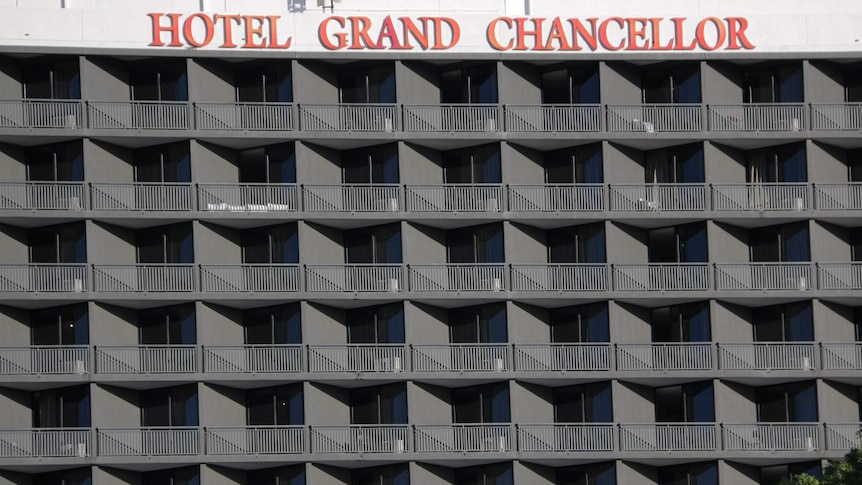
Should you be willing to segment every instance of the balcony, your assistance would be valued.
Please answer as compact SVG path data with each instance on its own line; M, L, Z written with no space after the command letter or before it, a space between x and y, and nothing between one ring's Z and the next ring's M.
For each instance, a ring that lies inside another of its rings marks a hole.
M349 344L347 345L309 345L308 350L308 368L309 372L386 373L401 372L407 370L406 361L406 346L402 344Z
M607 131L612 132L644 132L648 133L663 132L694 132L703 130L703 108L701 104L657 104L653 105L627 105L607 106Z
M198 207L200 211L216 213L272 213L279 214L287 212L295 212L299 210L299 203L297 187L295 184L198 184Z
M97 437L99 456L116 457L161 457L198 455L200 451L200 430L196 427L156 427L148 428L97 429Z
M519 452L554 452L559 453L582 452L611 452L616 450L615 430L613 424L526 424L517 426L518 446Z
M294 105L287 103L245 103L194 103L195 125L198 130L209 131L278 132L294 131L295 123Z
M247 293L284 293L300 291L300 285L301 279L299 265L271 264L244 264L240 265L200 265L201 291L206 292Z
M516 185L508 187L508 209L513 212L597 212L605 210L604 189L603 184L577 184L575 185Z
M841 104L811 104L811 120L812 124L811 129L814 131L857 131L862 130L862 104L858 103L845 103Z
M846 183L844 184L818 184L814 185L814 201L816 210L858 210L862 209L862 184L856 183Z
M400 186L393 184L386 185L307 185L303 187L303 206L305 211L310 212L398 212L400 208Z
M349 264L347 265L305 265L306 291L311 292L353 292L357 293L384 292L395 293L403 290L402 269L401 264Z
M84 292L89 290L88 271L86 264L30 264L12 265L2 264L0 268L0 293L59 293L63 292L76 293Z
M580 372L607 371L611 370L611 351L610 344L604 343L587 344L589 343L567 344L514 344L514 358L515 370L519 371L556 372Z
M768 291L786 290L791 291L804 291L812 288L812 277L811 264L806 262L800 263L755 263L733 264L715 264L715 282L716 290L723 291L749 291L753 290Z
M718 350L719 368L723 370L762 371L812 371L817 368L818 362L817 357L818 353L816 344L812 342L800 342L796 343L784 342L755 342L753 343L727 343L717 344Z
M21 100L0 100L0 128L31 128L75 129L83 127L81 101L77 100L42 99L25 99Z
M375 454L384 453L403 453L409 451L410 444L408 437L410 428L406 425L354 425L350 426L310 426L310 432L311 452L320 454L329 453L357 453L362 454L371 453Z
M862 262L850 262L846 263L817 263L818 288L822 290L857 290L862 289Z
M822 360L821 364L823 370L850 370L855 371L862 370L862 343L821 343Z
M501 212L503 208L503 187L498 184L451 184L449 185L441 185L409 186L405 187L406 211L411 212L470 212L474 213L489 212Z
M72 428L56 429L41 428L37 429L15 430L0 430L0 459L14 459L73 458L85 458L93 455L93 449L91 445L91 433L90 429Z
M862 423L855 423L839 424L824 424L826 450L833 450L850 451L851 449L862 448Z
M445 344L441 345L413 345L411 358L414 372L441 372L452 373L475 372L499 372L511 370L508 348L507 344Z
M506 268L504 264L442 264L440 265L408 265L408 274L411 292L497 292L507 290Z
M620 451L633 451L637 452L656 451L666 452L695 451L714 451L719 450L717 425L711 423L707 424L681 423L661 423L657 424L620 424Z
M651 344L618 344L616 350L616 358L617 370L624 371L645 371L649 372L686 371L695 371L710 370L714 369L712 347L711 343L655 343Z
M98 374L188 374L197 372L197 364L196 347L191 345L149 345L145 346L97 346L95 350L96 368Z
M601 131L601 110L599 105L558 105L520 106L505 106L506 131L524 133L588 133Z
M203 365L206 373L249 374L296 373L303 371L303 349L301 345L246 345L244 346L207 346L203 348Z
M403 114L403 131L408 132L442 133L463 132L479 133L481 132L494 133L502 130L500 111L500 106L491 104L485 105L474 104L476 105L463 104L465 105L406 105L402 106Z
M0 210L45 210L78 211L85 209L87 198L84 184L80 182L0 182Z
M415 426L414 431L416 452L425 453L457 453L508 452L514 449L514 438L511 425L507 424L452 424L448 425L429 425Z
M718 211L801 211L809 209L807 184L802 183L762 183L758 184L718 184L712 186L713 198L713 210Z
M190 184L176 183L135 183L131 184L91 184L92 210L109 211L127 211L142 212L155 211L174 212L178 211L187 212L193 209L192 188Z
M615 291L647 292L690 291L705 291L710 289L710 276L709 265L705 263L653 263L642 265L612 265L613 283Z
M205 429L206 451L207 455L231 455L238 456L284 454L299 454L305 452L305 431L303 426L283 426L236 427L210 427Z
M783 103L781 104L752 104L730 105L712 105L708 106L709 118L709 130L717 132L797 132L806 129L805 110L805 105L801 103Z
M565 292L576 291L607 291L609 287L607 264L549 264L545 265L511 265L512 290L533 292L538 291Z
M354 104L320 105L303 104L299 106L300 126L303 131L338 132L394 132L397 127L397 104Z
M725 451L766 451L773 452L778 451L813 452L821 449L820 440L820 426L816 423L759 423L755 424L722 424L722 439Z
M681 212L704 211L709 208L706 188L705 184L658 184L636 185L615 185L609 186L610 202L611 211L628 212Z
M190 118L189 104L185 102L143 101L87 101L87 107L89 127L93 129L128 130L186 130L191 127Z
M42 347L12 347L0 348L0 376L66 375L86 375L92 372L89 355L89 350L87 346L46 346Z
M124 293L129 292L137 293L150 292L159 293L190 292L195 290L195 269L193 264L139 264L135 265L93 265L95 291Z

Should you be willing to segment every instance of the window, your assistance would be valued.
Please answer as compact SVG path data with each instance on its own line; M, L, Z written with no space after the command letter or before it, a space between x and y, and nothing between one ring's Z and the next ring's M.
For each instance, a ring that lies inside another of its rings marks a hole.
M197 465L185 467L147 472L141 473L141 485L200 485L199 467Z
M409 465L406 463L392 465L352 470L351 473L350 485L410 485L409 469Z
M246 391L247 421L248 426L298 425L304 424L304 409L302 383L293 384L264 388L254 389Z
M161 60L157 62L150 62L134 65L131 69L130 75L131 85L131 99L136 100L167 101L188 101L188 91L185 60Z
M385 144L342 151L342 179L345 184L397 184L399 180L399 173L397 144Z
M648 257L650 263L700 263L707 262L708 254L706 226L706 222L688 224L654 229L648 232Z
M799 462L782 465L762 467L760 470L760 476L759 485L780 485L782 480L800 474L807 474L819 479L823 476L820 461L810 461L808 462Z
M455 474L455 485L514 485L513 473L511 463L500 463L464 468L456 469Z
M293 90L291 68L289 61L281 63L240 68L236 72L236 100L241 103L249 102L289 103L293 101Z
M191 223L179 223L174 225L152 227L138 230L136 234L137 252L138 263L145 264L190 264L194 262L192 230Z
M551 329L551 341L556 343L575 342L573 343L609 342L609 330L608 307L606 302L597 303L559 308L550 310L549 317Z
M450 342L455 343L507 343L507 327L505 303L493 303L489 304L458 308L450 310L448 314L450 334Z
M390 104L396 103L395 71L394 64L388 63L378 65L355 67L339 67L338 72L339 95L341 103L356 104L383 103Z
M190 151L188 142L179 142L169 144L140 148L133 151L135 182L172 183L187 183L191 182Z
M288 223L272 226L265 226L241 231L241 240L243 252L243 262L249 264L297 264L299 258L297 223Z
M406 384L400 383L387 385L352 389L350 390L351 424L373 424L377 425L394 424L408 424Z
M194 383L189 385L149 390L140 392L142 419L142 427L171 427L198 426L198 404L197 387Z
M754 150L746 152L746 161L747 167L746 182L751 184L772 183L799 183L807 181L807 170L806 149L803 142L799 142Z
M22 66L23 88L23 97L29 99L81 99L81 93L78 57L68 59L39 60L35 62L26 63Z
M487 144L442 152L442 161L444 169L444 183L449 184L497 184L502 183L500 149L498 144Z
M554 423L609 423L613 421L611 382L601 382L590 384L553 388L553 397L555 418Z
M749 68L743 72L743 103L803 103L803 80L801 63L771 65Z
M81 427L85 428L91 426L89 386L83 385L35 392L32 395L33 423L33 428L76 428Z
M256 485L306 485L305 474L305 464L297 465L248 471L246 483Z
M83 147L81 140L61 143L30 147L25 149L25 161L27 165L27 180L32 181L40 181L63 182L75 181L80 182L84 180Z
M645 104L681 103L701 103L701 86L700 67L698 63L673 66L671 67L662 66L657 69L646 69L642 75L642 99Z
M810 261L810 251L808 221L753 229L749 233L750 257L752 262L803 262Z
M456 264L471 264L504 263L503 233L501 224L486 224L447 231L446 238L448 262Z
M862 228L854 228L850 230L851 259L854 262L862 262Z
M47 473L36 474L32 476L32 485L91 485L92 483L90 466L84 468L80 468L56 471Z
M688 423L705 422L715 422L714 389L711 381L656 388L654 392L654 401L656 422L663 423L671 423L684 422Z
M704 168L704 152L702 143L689 144L649 151L645 152L645 182L649 184L704 183L705 179Z
M664 467L658 468L658 485L719 485L717 464L713 462L707 462L705 463L695 463Z
M245 343L250 345L267 344L281 345L286 344L301 344L302 340L301 331L301 316L299 302L289 304L246 310L243 315L245 334Z
M711 338L709 302L708 301L651 309L652 342L709 342Z
M563 68L555 68L542 73L541 83L543 104L600 104L599 68L596 63L587 64Z
M761 387L756 389L756 397L759 422L788 422L809 423L818 421L818 411L815 381L808 381Z
M240 183L292 184L296 183L296 169L295 148L292 142L238 151Z
M396 223L349 230L344 232L345 258L347 264L367 264L371 263L396 264L402 262L400 225Z
M454 389L450 392L453 411L453 423L507 423L511 420L508 382L497 383Z
M28 234L30 263L65 264L81 264L87 262L86 248L85 227L83 222L72 223L29 229Z
M617 485L615 462L601 462L591 464L560 468L556 470L556 485Z
M87 345L89 341L89 333L87 303L76 304L30 311L31 344L35 346L60 345Z
M481 63L442 71L440 75L440 81L441 103L445 104L462 103L481 104L498 102L496 63Z
M399 303L380 305L347 311L348 343L396 344L405 342L404 325L403 304Z
M758 342L810 342L814 340L813 319L812 306L810 302L795 303L752 308L752 320L754 328L754 340Z
M601 264L606 263L604 222L555 229L547 231L548 263L575 264L581 263L594 264Z
M143 345L192 345L196 343L196 324L194 303L176 305L138 311L139 342Z
M549 151L543 153L543 160L545 171L545 183L550 184L599 184L603 182L603 159L601 142L575 147L570 147Z

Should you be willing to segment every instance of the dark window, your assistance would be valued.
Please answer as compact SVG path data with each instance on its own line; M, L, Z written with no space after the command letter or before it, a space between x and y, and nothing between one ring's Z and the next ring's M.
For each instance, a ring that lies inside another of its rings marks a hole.
M810 423L818 421L818 408L815 381L800 382L761 387L756 389L756 397L759 422L789 422Z
M171 427L198 426L198 403L197 388L195 384L181 386L147 390L141 392L141 401L142 423L143 427Z
M487 224L478 226L473 226L447 231L446 236L446 241L448 252L448 262L455 264L468 264L504 263L504 255L503 233L501 224Z
M514 485L513 473L511 462L486 465L456 469L455 474L455 485Z
M574 264L579 263L601 264L606 263L604 222L555 229L547 231L548 257L548 263Z
M656 421L662 423L689 422L713 422L715 418L714 392L712 382L707 381L696 383L656 388L654 401Z
M345 231L344 235L345 253L345 259L348 264L365 264L374 263L389 264L402 263L400 224L396 223L383 225L367 227Z
M659 468L658 473L658 485L719 485L718 476L717 464L713 462L708 462L704 463L695 463L664 467Z
M32 396L33 422L33 428L68 428L87 427L91 426L89 386L82 385L57 389L34 392Z
M297 303L245 310L243 316L245 331L245 343L250 345L267 344L298 344L302 343L300 308Z
M30 258L30 263L44 263L55 264L59 263L74 264L86 263L86 249L85 226L83 222L75 222L66 224L30 229L28 235Z
M61 143L30 147L25 149L25 159L27 166L27 178L31 181L75 181L79 182L84 180L83 147L81 140ZM81 207L84 201L78 201L77 207Z
M365 343L396 344L405 342L403 305L399 303L388 304L350 310L347 313L348 337L348 343Z
M496 64L492 63L476 64L471 66L442 71L440 75L440 81L441 103L445 104L456 103L477 103L481 104L498 102L497 79Z
M711 338L709 303L705 301L687 304L656 308L651 311L652 342L709 342Z
M813 319L812 306L810 302L801 302L752 308L752 321L754 325L754 340L760 342L810 342L814 340Z
M450 343L507 343L507 327L505 303L493 303L484 305L457 308L449 311Z
M139 311L137 316L140 335L140 344L145 345L192 345L196 343L196 323L194 303L182 304Z
M190 149L188 141L134 149L133 156L135 167L135 182L170 183L187 183L191 181Z
M746 152L746 163L747 167L746 182L754 184L767 183L799 183L807 181L807 158L805 144L800 142L753 150ZM774 201L771 203L779 203L782 201ZM771 202L764 199L764 203Z
M749 233L750 256L751 262L805 262L810 260L809 230L807 221L802 222L752 229ZM805 281L800 283L804 288L807 284Z
M397 144L384 144L343 151L341 155L342 163L342 179L345 184L398 184L399 178Z
M556 343L573 342L579 343L600 342L609 342L609 330L608 307L606 302L597 303L552 309L549 314L549 319L551 327L551 341Z
M26 63L22 66L24 94L24 98L33 99L81 99L79 67L78 58L71 59L55 59L46 61L42 60L30 63Z
M608 423L613 421L611 382L599 382L590 384L555 388L553 392L555 423Z
M36 474L32 476L32 485L92 485L91 471L89 467L84 468L80 468L56 471L47 473Z
M556 470L556 485L617 485L615 462L610 462L603 462L577 466L560 468Z
M407 413L407 397L405 384L398 383L388 385L350 389L351 424L407 424L408 420Z
M166 60L153 63L149 62L133 66L130 73L131 85L131 96L133 100L172 101L188 101L188 86L185 60Z
M293 92L291 69L289 62L240 68L236 72L236 98L238 102L255 102L288 103L293 101Z
M243 150L239 152L239 178L241 183L296 184L296 167L295 148L293 142Z
M862 262L862 228L854 228L850 230L851 257L852 261L857 262Z
M768 466L760 468L760 476L759 485L779 485L783 480L796 475L807 474L819 479L822 477L822 469L819 461L811 461L807 462L799 462L782 465Z
M708 255L707 231L705 222L687 224L655 229L648 231L648 253L649 261L653 263L702 263L707 261Z
M743 72L743 103L803 103L803 79L801 62L781 65L771 65L760 67L751 67Z
M185 467L147 472L141 473L141 485L200 485L199 467L197 465Z
M297 227L297 223L287 223L273 226L265 226L241 231L241 240L243 251L243 262L249 264L298 264L299 255Z
M409 470L409 465L406 463L392 465L352 470L351 475L350 485L410 485Z
M550 70L542 73L541 85L542 91L542 103L547 104L600 104L599 68L597 64L588 64Z
M55 345L87 345L89 341L89 327L87 303L76 304L37 310L33 310L30 314L31 344L36 346Z
M543 157L545 172L545 180L547 184L598 184L603 182L603 159L601 142L577 147L571 147L544 152Z
M642 99L645 104L680 103L701 103L701 88L700 67L698 63L669 67L663 66L657 69L646 70L642 75Z
M343 67L338 69L338 79L340 99L340 103L357 104L380 103L392 104L396 102L395 69L392 63L358 67L353 68Z
M506 382L452 389L451 394L453 413L453 423L506 423L510 421L509 387Z
M293 425L304 425L304 412L302 382L280 386L254 389L246 391L247 423L250 426Z
M249 471L246 482L250 485L306 485L305 464Z
M645 182L651 184L694 183L701 184L705 182L703 145L699 143L689 144L649 151L645 152Z
M442 160L444 171L444 182L448 184L498 184L502 182L500 148L498 144L486 144L478 146L446 151L442 153Z
M191 223L180 223L172 225L152 227L138 230L136 236L138 263L145 264L189 264L194 262L192 230Z

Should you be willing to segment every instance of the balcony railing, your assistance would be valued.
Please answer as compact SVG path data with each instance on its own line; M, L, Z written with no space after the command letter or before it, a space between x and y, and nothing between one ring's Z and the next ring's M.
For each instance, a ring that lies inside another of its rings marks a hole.
M517 426L518 440L518 449L522 452L605 452L615 451L615 430L613 424L526 424Z
M500 108L496 105L489 104L487 105L476 104L472 105L403 105L403 129L407 132L433 132L437 133L454 132L496 132L501 130Z
M844 184L814 184L814 190L815 210L858 210L862 209L862 184L858 183L846 183Z
M71 292L78 293L88 291L89 287L87 266L83 264L34 264L10 265L2 264L0 268L0 293L7 292Z
M708 208L708 200L705 184L648 184L646 185L613 185L609 186L610 200L610 207L612 211L635 212L674 212L703 211Z
M862 423L830 424L825 424L825 441L826 449L831 450L849 450L858 448L862 448Z
M852 343L821 343L822 359L821 365L824 370L862 370L862 343L850 342Z
M726 424L722 425L724 451L816 451L820 449L820 426L815 423L759 423L757 424Z
M301 345L246 345L244 346L207 346L203 348L203 363L205 372L211 373L248 374L273 373L292 373L303 372L303 349Z
M817 263L818 288L822 290L857 290L862 289L862 263L851 262L845 263Z
M95 129L144 130L185 130L190 128L189 104L184 102L150 101L87 101L89 127Z
M805 262L801 263L757 263L735 264L715 264L715 284L717 290L741 291L756 290L768 291L773 290L808 290L812 288L812 275L810 263Z
M611 371L611 357L610 344L604 343L589 343L567 344L560 343L558 344L514 344L514 352L515 370L520 371L538 371L542 372L555 371L573 371L577 372L594 371Z
M91 373L89 351L87 346L44 346L42 347L12 347L0 348L0 376L25 375L82 375Z
M557 292L572 291L607 291L609 287L607 264L549 264L545 265L511 265L512 291L553 291Z
M712 423L697 424L693 423L680 424L672 423L660 423L656 424L620 424L620 451L668 451L672 452L683 451L714 451L718 449L718 434L716 425Z
M616 355L617 370L624 371L672 371L713 370L712 344L706 343L654 343L652 344L618 344Z
M781 104L753 104L731 105L712 105L708 107L709 115L709 130L723 132L753 132L757 131L780 132L792 132L806 129L805 106L801 103L783 103Z
M0 100L0 128L40 128L73 129L82 127L81 101L77 100L43 99L25 99L21 100Z
M405 187L406 210L410 212L499 212L503 210L503 187L498 184L449 184L451 185L409 186Z
M93 265L95 291L110 292L190 292L195 290L195 267L191 264L139 264L135 265Z
M842 104L811 104L811 119L812 125L811 129L815 131L857 131L862 130L862 104L858 103L846 103Z
M604 187L600 184L576 184L574 185L519 185L509 186L508 207L511 212L576 212L601 211L605 210Z
M399 372L407 370L406 353L406 346L402 344L350 344L348 345L312 345L308 347L308 364L309 372L340 372L363 373L384 373Z
M351 132L394 132L397 128L397 104L356 104L316 105L304 104L299 106L300 122L301 129L305 131Z
M0 182L0 210L50 210L79 211L86 208L86 193L84 184L80 182Z
M723 343L718 345L719 368L723 370L738 370L753 371L776 370L795 370L807 371L816 369L818 364L816 343L807 342L755 342L751 343Z
M184 374L196 372L197 366L196 347L192 345L148 345L144 346L99 346L95 348L96 368L98 374Z
M551 133L596 132L601 131L601 111L599 105L559 105L549 104L534 106L519 106L515 105L505 106L505 117L506 123L505 128L507 132L534 132Z
M200 211L215 212L232 212L273 213L294 212L299 209L299 202L296 184L199 184L198 189L198 207Z
M305 452L305 431L303 426L280 426L236 427L213 427L205 429L206 451L207 455L256 455L279 454L296 454Z
M253 131L274 132L291 131L295 128L294 115L294 105L287 103L244 103L194 103L195 119L195 125L198 130Z
M712 186L713 200L713 209L717 211L800 211L809 209L807 184L802 183L760 183L756 184L718 184Z
M306 265L305 269L306 285L306 290L310 292L398 292L403 290L402 268L401 264L349 264L345 265Z
M409 434L409 427L405 425L354 425L350 426L310 426L311 449L313 453L402 453L410 451Z
M303 206L305 211L310 212L398 212L400 208L400 186L393 184L379 185L307 185L303 187Z
M76 429L72 428L56 429L42 428L38 429L12 430L0 430L0 459L11 458L83 458L94 455L91 443L91 433L89 429Z
M171 427L157 428L146 428L102 429L97 430L99 456L181 456L198 455L200 451L200 430L196 427Z
M298 292L300 288L301 277L298 265L276 264L244 264L240 265L200 265L201 290L205 292L244 292L254 293L277 292Z
M497 372L511 370L508 348L506 344L446 344L442 345L412 345L412 363L414 372Z
M136 183L132 184L93 184L91 189L93 210L116 211L190 211L193 206L192 188L190 184L182 183Z
M655 105L629 105L607 106L607 128L609 132L690 132L703 130L703 109L701 104L657 104Z
M462 453L481 452L503 452L512 451L514 443L511 426L507 424L494 425L490 424L452 424L448 425L431 425L415 426L414 432L416 451L432 453L458 452Z
M414 292L493 292L506 290L508 286L505 264L468 264L412 265L408 266L410 290Z
M702 291L710 289L710 273L708 263L653 263L644 265L612 265L613 285L615 290L620 291Z

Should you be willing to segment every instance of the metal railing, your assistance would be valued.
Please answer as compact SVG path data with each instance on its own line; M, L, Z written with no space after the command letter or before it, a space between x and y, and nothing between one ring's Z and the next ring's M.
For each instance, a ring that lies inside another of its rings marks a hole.
M862 263L852 262L844 263L817 263L817 268L818 288L821 290L857 290L862 289Z
M808 290L813 287L811 266L808 262L796 263L755 263L733 264L715 264L715 290L745 291L750 290Z
M814 208L817 210L858 210L862 209L862 183L846 183L842 184L814 184Z
M86 264L43 264L33 263L29 264L14 265L0 264L0 293L7 292L70 292L77 293L89 291L88 270Z
M622 185L609 185L610 203L611 211L636 212L674 212L703 211L710 208L705 184L656 184Z
M181 456L198 455L200 451L200 430L196 427L155 427L151 428L97 429L98 452L99 456Z
M30 347L8 347L0 348L0 375L83 375L91 373L90 358L88 346L32 346Z
M555 343L551 344L517 344L513 345L515 370L519 371L607 371L611 370L611 353L610 344L606 343Z
M523 452L593 452L616 451L614 424L517 424L518 451Z
M37 429L11 430L0 430L0 458L85 458L93 455L91 443L91 431L87 429L77 429L71 428L60 429L41 428Z
M612 132L690 132L703 130L703 106L699 104L656 104L654 105L625 105L607 106L607 131Z
M719 369L726 370L754 370L758 371L769 370L800 370L807 371L816 369L818 365L818 350L816 344L812 342L754 342L750 343L717 343L718 351Z
M685 343L621 344L616 345L616 360L617 370L624 371L675 371L710 370L714 369L712 347L711 343Z
M396 184L376 184L374 185L303 185L303 209L308 212L400 212L400 187Z
M417 452L437 453L442 452L503 452L512 451L514 447L511 425L507 424L451 424L447 425L418 425L414 427L415 447Z
M724 451L816 451L821 449L820 440L820 426L816 423L759 423L755 424L722 424L722 439Z
M804 183L759 183L755 184L720 184L712 185L712 201L713 209L717 211L801 211L809 209L808 186Z
M616 291L704 291L710 288L710 276L709 265L705 263L653 263L641 265L612 265L613 286Z
M403 131L408 132L497 132L502 130L499 105L465 104L463 105L403 105Z
M310 433L311 449L312 453L402 453L410 451L409 432L409 425L352 425L350 426L310 426Z
M280 425L276 426L234 427L210 427L205 429L206 455L254 455L277 454L296 454L305 452L305 430L303 426L291 426Z
M450 184L448 185L413 185L405 187L406 211L411 212L501 212L503 208L503 187L499 184Z
M402 268L401 264L371 264L321 265L305 265L305 271L306 291L311 292L398 292L403 290Z
M0 128L41 128L74 129L83 127L81 100L41 99L23 99L19 100L0 100Z
M402 344L350 344L346 345L308 345L308 372L345 372L358 373L399 372L407 370L406 353L406 346Z
M438 291L451 292L466 291L470 292L477 291L504 291L508 288L506 266L501 264L451 264L429 265L408 265L408 271L410 291L414 292L431 291Z
M135 183L131 184L92 184L91 188L92 210L117 211L190 211L193 207L192 185L187 183Z
M193 373L197 371L197 358L196 347L192 345L144 345L140 346L95 346L96 371L100 374L182 374Z
M397 128L397 104L349 104L321 105L299 104L300 128L304 131L370 132L394 132Z
M723 132L752 132L757 131L786 132L806 130L805 104L799 103L782 103L780 104L752 104L730 105L708 105L709 119L709 130Z
M513 185L508 187L508 209L513 212L576 212L599 211L605 210L604 189L603 184L569 184L565 185Z
M299 345L274 345L214 346L207 346L203 348L203 363L204 371L208 373L250 374L269 373L292 373L303 372L303 347Z
M236 103L194 103L195 127L199 130L248 131L262 131L271 132L290 131L294 130L295 124L294 105L287 103L262 103L238 102Z
M58 210L79 211L87 208L87 200L85 186L83 182L0 182L0 210Z
M511 265L511 286L513 291L605 291L609 290L608 269L607 264L548 264L544 265Z
M411 345L411 359L414 372L499 372L511 370L508 347L504 344L444 344L440 345Z
M811 129L815 131L857 131L862 130L862 104L858 103L845 103L841 104L813 104L810 106L811 112Z
M298 265L282 264L243 264L241 265L200 265L201 291L206 292L255 292L259 293L270 292L300 292L301 275Z
M87 101L87 107L89 127L95 129L153 130L185 130L190 128L190 115L189 104L185 102L151 101Z
M94 291L113 292L190 292L195 290L195 269L193 264L139 264L135 265L93 265Z
M298 190L296 184L198 184L198 210L209 212L251 212L255 213L272 212L294 212L299 210Z
M601 112L600 105L587 104L577 105L565 105L548 104L531 106L523 105L505 105L505 131L510 132L541 132L545 133L562 132L601 132Z
M715 451L719 449L717 425L713 423L658 423L654 424L620 424L620 451Z
M821 343L821 365L823 370L862 370L862 343L852 342L846 343Z
M857 448L862 448L862 423L826 423L824 427L826 449L831 450L849 450Z

